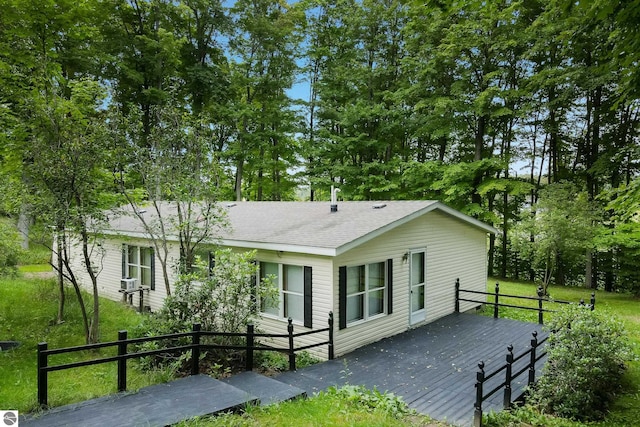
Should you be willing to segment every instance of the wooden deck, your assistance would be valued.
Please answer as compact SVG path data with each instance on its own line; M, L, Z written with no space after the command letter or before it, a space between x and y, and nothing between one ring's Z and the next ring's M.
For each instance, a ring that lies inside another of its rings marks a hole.
M496 319L470 314L453 314L424 326L359 349L341 358L293 372L286 372L276 377L278 380L305 390L309 396L333 385L361 385L401 396L410 407L433 418L461 426L472 425L475 396L475 383L478 361L485 361L485 372L489 373L504 363L508 345L512 344L516 355L529 348L532 331L537 331L540 339L546 335L540 325L505 319ZM503 392L499 392L482 406L485 411L502 409ZM517 396L525 384L513 384L513 397ZM501 378L492 384L485 384L485 392L505 379ZM519 368L514 365L514 372ZM526 373L522 381L526 381Z
M248 405L273 403L315 393L334 385L360 385L400 395L412 408L433 418L461 426L471 425L475 395L475 382L478 360L484 360L487 374L505 362L506 347L513 343L515 355L528 348L532 331L538 331L540 339L545 335L539 325L504 319L496 319L468 314L454 314L418 328L359 349L341 358L269 378L248 371L221 382L205 375L198 375L144 388L134 393L121 393L53 409L38 415L21 416L20 425L38 427L99 425L104 426L166 426L194 417L214 414ZM502 409L502 393L497 393L484 406L485 411ZM523 386L513 384L514 397ZM487 384L485 391L494 386Z

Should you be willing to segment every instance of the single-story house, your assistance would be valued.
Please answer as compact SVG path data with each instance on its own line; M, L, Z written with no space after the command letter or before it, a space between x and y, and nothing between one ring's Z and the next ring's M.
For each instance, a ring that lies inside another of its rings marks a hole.
M345 201L334 204L327 202L219 202L220 206L226 213L230 228L219 232L215 243L236 250L255 250L262 274L274 274L280 295L280 305L261 314L260 328L267 333L284 333L288 316L292 318L297 331L326 328L329 311L335 315L335 354L341 355L367 344L434 320L454 312L455 282L459 278L463 288L481 291L486 289L487 267L487 233L496 233L494 228L436 201ZM100 295L116 300L122 300L121 279L132 276L141 285L150 288L143 303L157 311L166 295L163 277L149 239L136 217L112 215L104 242L98 283ZM179 259L178 243L176 238L169 246L171 260ZM474 308L474 303L461 302L461 311ZM310 335L308 339L320 341L326 337ZM155 210L149 209L144 215L154 215ZM84 271L79 263L77 271ZM87 276L82 282L90 283Z

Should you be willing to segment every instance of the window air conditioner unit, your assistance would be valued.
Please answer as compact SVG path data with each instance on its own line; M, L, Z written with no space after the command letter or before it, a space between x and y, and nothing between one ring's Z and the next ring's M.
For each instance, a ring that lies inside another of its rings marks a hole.
M137 288L137 279L133 278L124 278L126 279L121 279L121 289L129 291L134 290Z

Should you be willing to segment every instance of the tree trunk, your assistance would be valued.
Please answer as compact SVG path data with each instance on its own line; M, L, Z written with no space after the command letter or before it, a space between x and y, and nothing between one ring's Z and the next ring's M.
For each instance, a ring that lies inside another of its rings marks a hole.
M31 221L29 213L30 209L28 203L23 202L20 208L19 215L17 223L17 228L20 236L22 249L27 250L29 249L29 237L30 227Z
M236 166L235 185L235 189L236 201L242 201L242 184L244 164L244 158L241 156L238 160Z
M57 247L57 262L58 276L59 298L58 304L57 323L60 324L64 322L65 295L64 282L63 268L62 251L62 244L59 238L56 239Z
M505 191L503 194L503 208L504 206L503 215L502 244L501 251L502 252L501 273L500 274L502 278L507 278L508 252L508 234L509 218L508 197L508 193ZM504 178L508 178L508 175Z
M592 279L593 259L593 252L587 248L585 258L585 287L589 289L594 288L594 284Z

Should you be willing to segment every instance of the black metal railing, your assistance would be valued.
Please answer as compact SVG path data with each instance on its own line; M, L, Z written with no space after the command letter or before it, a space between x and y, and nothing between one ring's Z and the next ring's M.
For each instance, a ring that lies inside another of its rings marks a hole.
M506 307L527 310L534 310L538 312L538 324L544 324L544 312L554 312L555 310L544 308L544 304L571 304L574 302L552 299L545 296L542 287L537 287L537 297L511 295L507 294L500 294L500 290L499 283L496 283L494 293L465 289L461 289L459 279L457 279L455 286L455 312L460 312L460 301L491 305L493 306L493 318L499 318L499 307ZM537 307L515 305L511 304L500 303L500 298L512 298L524 300L533 300L537 301ZM460 293L493 296L493 301L483 300L478 300L460 297ZM595 292L592 292L589 306L593 311L595 308ZM583 298L579 303L581 305L586 305Z
M117 382L118 392L126 391L127 385L127 360L162 354L169 352L186 352L191 351L191 375L197 375L200 370L199 365L201 349L213 349L242 350L246 352L245 367L247 371L253 370L254 351L274 351L288 354L290 370L296 370L296 353L311 348L327 345L328 359L334 359L334 316L330 311L327 328L295 333L292 318L288 319L287 334L273 334L255 333L254 325L248 324L246 333L233 333L206 331L202 331L199 324L193 324L192 331L151 337L135 338L129 339L126 331L119 331L117 341L64 348L48 349L48 344L44 342L38 344L37 355L37 384L38 402L41 407L46 407L48 400L48 373L56 371L112 362L117 362ZM111 347L117 347L117 355L88 360L50 366L49 357L54 355L92 350L96 350ZM184 338L192 338L189 344L160 349L134 352L128 353L128 345L148 342ZM202 336L219 337L237 337L244 338L245 345L201 344ZM305 336L319 334L328 332L328 340L317 343L296 347L295 339ZM256 344L260 338L275 339L285 339L289 342L287 347L277 347Z
M536 364L547 355L546 348L542 351L538 352L538 348L544 344L547 340L548 336L538 341L537 332L533 331L533 336L530 342L530 348L515 357L513 351L513 345L507 346L506 363L490 373L486 373L484 370L485 365L483 361L479 361L475 388L476 386L476 397L474 405L474 427L482 427L483 402L484 402L503 388L503 409L507 410L511 408L513 402L521 398L524 390L517 396L513 397L513 392L512 383L525 373L528 373L527 386L529 387L536 383ZM491 390L484 392L485 384L498 376L504 372L504 381L496 385ZM528 362L522 366L518 362L523 361L528 358ZM513 370L516 363L519 367L515 372Z

